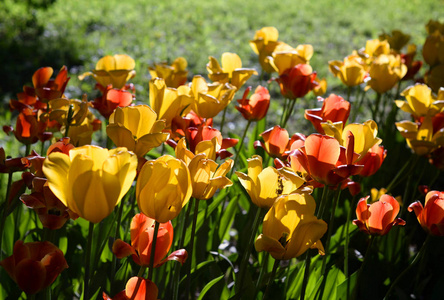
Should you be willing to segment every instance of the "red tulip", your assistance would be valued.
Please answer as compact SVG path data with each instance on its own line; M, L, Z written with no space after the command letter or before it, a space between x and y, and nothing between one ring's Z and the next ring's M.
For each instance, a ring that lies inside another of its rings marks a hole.
M322 108L310 109L305 110L305 118L310 121L318 132L322 134L326 134L325 133L320 123L330 121L334 123L338 122L342 122L344 128L350 113L350 103L341 97L334 94L329 95L325 100L319 97L318 99L323 100Z
M117 107L124 107L129 106L132 102L134 96L130 92L125 90L112 88L112 85L108 85L105 89L102 90L103 95L101 97L95 98L92 104L94 108L98 110L101 115L108 119Z
M137 300L157 300L158 293L158 289L156 285L151 280L140 277L133 277L128 280L126 285L126 289L116 294L113 298L109 297L104 291L102 296L104 300L130 300L128 299Z
M386 235L394 225L405 225L405 221L396 217L399 211L399 202L393 197L384 193L379 200L371 204L367 204L367 201L370 197L361 198L357 206L356 211L357 219L352 222L358 226L360 230L372 235Z
M270 102L270 95L268 89L259 85L256 89L253 95L248 100L247 97L252 87L247 88L243 95L243 99L237 100L240 105L235 107L242 115L246 120L253 121L258 121L264 118L268 111Z
M435 191L431 191L427 193L425 201L425 206L422 205L421 202L417 201L411 204L408 209L410 212L414 211L417 217L418 221L425 231L433 235L440 236L444 236L444 192Z
M62 251L53 244L49 242L35 242L25 243L19 240L14 244L13 255L8 257L0 262L0 264L24 292L28 294L34 294L44 289L52 284L60 273L68 266Z
M382 164L387 154L387 150L385 150L383 146L378 145L374 145L359 161L359 165L360 164L365 166L359 174L361 176L366 177L370 176L374 174L378 171Z
M316 72L313 72L311 66L306 64L299 64L291 68L286 70L275 80L280 84L281 93L284 97L290 99L294 99L303 97L315 87L319 84L315 81L316 77Z

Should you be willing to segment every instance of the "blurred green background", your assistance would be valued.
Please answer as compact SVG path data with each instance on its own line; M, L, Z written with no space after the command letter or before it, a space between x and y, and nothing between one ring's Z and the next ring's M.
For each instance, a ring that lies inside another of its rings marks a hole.
M380 33L398 29L413 36L411 41L420 47L425 39L426 34L424 25L431 19L438 19L444 8L444 1L430 0L372 0L334 1L328 0L308 1L282 0L278 1L248 0L183 1L133 0L124 1L118 0L2 0L0 4L0 53L2 72L0 83L0 97L5 105L17 93L21 91L24 84L31 84L31 76L36 69L43 66L52 66L57 72L63 64L69 68L71 79L67 91L67 96L78 98L85 92L92 92L94 81L79 82L76 75L93 68L100 57L107 54L126 53L137 61L137 76L132 80L136 85L138 101L147 101L148 95L147 89L149 77L147 67L155 62L170 60L183 55L189 62L190 78L196 74L206 74L205 66L210 55L219 59L223 52L235 52L239 54L245 67L254 67L259 70L258 60L247 42L253 38L255 31L264 26L275 26L279 31L281 40L293 46L303 43L313 44L315 51L311 64L320 77L328 77L330 91L339 84L328 71L328 60L341 59L353 50L364 46L367 39L376 38Z

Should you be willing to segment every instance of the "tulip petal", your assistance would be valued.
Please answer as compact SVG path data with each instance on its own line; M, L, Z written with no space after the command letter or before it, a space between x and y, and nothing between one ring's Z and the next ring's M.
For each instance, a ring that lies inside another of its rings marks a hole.
M60 153L51 153L45 160L43 164L43 171L48 180L48 184L51 190L61 201L65 206L68 206L68 190L69 185L68 174L71 163L69 158L66 154Z

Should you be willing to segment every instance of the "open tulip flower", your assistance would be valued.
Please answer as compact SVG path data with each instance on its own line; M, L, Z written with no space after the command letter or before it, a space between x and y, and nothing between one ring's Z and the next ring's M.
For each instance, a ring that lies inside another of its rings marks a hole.
M66 206L72 211L81 217L93 223L98 223L110 214L130 188L136 175L137 161L137 157L125 148L118 148L110 150L96 146L87 145L82 147L75 148L69 151L69 156L63 153L51 153L45 160L43 166L43 171L47 178L49 187L56 197Z
M107 85L102 91L102 95L94 99L92 103L93 107L98 110L101 115L107 119L109 119L110 116L117 107L124 107L128 106L132 103L134 95L127 91L119 89L112 88L112 85Z
M67 84L69 80L67 67L63 66L60 70L58 74L55 79L50 79L53 73L53 69L50 67L43 67L37 70L33 75L32 79L33 87L24 86L24 93L18 97L24 99L25 96L34 98L35 96L40 101L46 103L50 100L62 97Z
M92 105L88 101L85 94L81 100L77 99L72 99L62 98L51 100L49 104L50 111L49 116L50 121L56 121L62 126L80 126L90 113L89 109ZM70 108L72 111L72 115L70 115ZM71 123L67 124L68 120Z
M182 57L177 57L170 66L166 63L159 63L154 65L154 67L149 67L149 72L152 78L152 79L159 78L163 79L167 87L173 88L177 88L180 86L185 84L187 80L188 71L186 70L187 66L187 60Z
M369 69L369 73L370 79L367 83L367 88L370 88L380 94L387 92L391 89L404 77L407 72L407 66L403 64L400 55L387 55L383 54L375 58L372 62Z
M255 69L242 68L242 62L239 56L235 53L224 52L222 55L221 63L222 61L222 67L220 66L218 61L210 55L209 60L210 60L206 67L209 74L208 76L213 82L226 83L230 83L238 89L240 89L249 78L253 75L258 75Z
M289 194L295 191L304 184L304 180L294 173L286 171L286 169L278 170L272 167L262 168L262 157L256 155L247 160L248 164L248 175L241 172L236 172L240 182L250 196L252 202L257 206L263 208L270 208L278 196Z
M370 197L361 198L357 205L356 211L357 219L353 221L353 224L357 225L361 231L363 231L371 235L386 235L394 225L405 225L405 221L397 217L399 210L399 203L393 196L385 194L380 197L379 201L374 202L371 204L367 204L367 201Z
M274 203L266 215L263 222L263 234L259 235L255 242L255 247L258 252L265 251L269 252L272 257L279 260L295 258L301 255L310 248L317 248L322 255L324 253L324 249L320 240L327 230L327 223L322 220L318 219L314 216L316 205L314 198L308 193L296 193L279 197Z
M126 284L126 288L122 291L117 294L113 297L108 296L104 291L103 293L103 299L106 300L158 300L158 289L155 283L148 279L141 277L135 277L130 278Z
M402 110L406 112L411 114L417 120L421 117L428 115L435 115L444 109L444 91L438 96L442 99L437 99L437 97L433 94L431 89L427 85L423 84L418 84L409 87L400 94L405 97L407 101L397 100L395 101L397 106Z
M237 89L236 87L230 84L226 83L218 83L208 84L202 76L197 75L193 77L191 85L191 93L194 99L191 108L196 114L202 118L213 118L220 112L227 107L227 106L232 100Z
M168 87L164 79L158 78L150 79L149 88L150 107L157 113L157 120L165 120L165 124L166 128L171 128L171 122L176 117L180 117L187 114L189 107L193 100L191 93L190 87L186 86L180 86L176 89Z
M169 134L161 131L165 128L165 120L157 120L157 115L148 105L138 105L136 106L130 106L122 108L117 108L110 117L108 126L107 127L107 134L112 141L119 147L125 147L129 150L134 152L138 157L142 157L152 149L160 145L168 139Z
M383 146L376 144L371 148L370 148L366 154L362 157L359 160L359 164L363 165L364 166L362 170L359 174L361 176L366 177L370 176L374 174L378 171L386 157L387 153L387 149L386 151Z
M155 220L148 217L142 213L138 213L132 218L131 225L131 246L118 238L114 243L112 249L117 258L121 259L130 255L132 255L134 262L141 266L148 267L150 263L153 240L155 239L154 234ZM173 240L173 227L170 221L164 223L160 223L157 235L157 240L155 250L154 263L154 267L157 267L169 260L175 260L183 263L187 257L187 253L184 249L173 252L169 257L165 258L170 250Z
M444 63L438 65L426 72L424 76L424 80L427 85L436 93L438 93L441 88L444 87Z
M253 95L248 99L247 98L250 91L251 87L247 88L243 95L243 98L237 101L240 105L235 107L242 115L246 120L251 121L258 121L264 118L268 111L270 103L270 95L268 89L259 85L256 89Z
M316 77L316 72L313 72L312 67L307 64L299 64L289 69L287 69L275 80L279 83L281 94L286 98L294 100L298 98L304 97L307 93L314 89L314 87L319 84L315 81Z
M342 122L343 126L345 125L348 119L350 112L350 103L341 97L334 94L332 94L325 99L319 97L317 101L323 101L322 108L310 109L305 110L305 118L310 121L318 132L322 134L326 134L325 133L320 123L330 121L334 123L338 122Z
M403 121L395 123L397 128L400 133L406 140L408 145L413 151L415 153L420 156L427 155L436 149L440 147L444 146L444 128L440 128L435 132L433 128L432 117L428 115L423 118L422 123L406 121Z
M379 35L379 39L382 40L387 40L390 46L390 49L395 51L399 53L403 47L407 45L411 38L411 36L402 32L403 31L397 30L392 30L391 34L384 33L384 34Z
M154 219L160 223L164 223L175 218L186 204L189 200L192 194L192 183L190 173L185 163L181 160L168 155L164 155L153 161L149 161L144 164L139 174L136 187L136 197L140 211L149 217Z
M367 71L367 67L363 59L359 55L356 54L345 57L344 61L340 61L336 60L332 61L329 61L329 70L334 76L339 78L342 82L344 84L349 87L355 86L363 83L365 79L368 75Z
M280 158L285 158L287 154L286 155L286 151L288 151L291 144L288 132L285 128L282 128L278 125L265 131L260 135L265 142L260 144L271 157Z
M108 55L100 59L97 63L94 70L91 72L86 72L79 76L79 79L82 80L88 76L92 76L103 88L111 84L113 88L122 89L125 85L127 81L135 76L136 72L134 69L135 67L135 62L130 56L123 54L117 54L113 56Z
M418 221L422 227L427 233L438 236L444 236L444 192L436 191L431 191L427 193L424 206L418 201L411 204L408 209L410 212L414 211L417 217Z
M46 128L46 124L38 121L35 113L29 108L24 108L17 117L15 130L13 130L15 136L17 140L24 144L31 144L36 143L39 139L39 132Z
M274 27L264 27L256 32L254 38L250 43L250 45L254 52L259 55L259 61L263 70L268 73L272 73L276 71L270 63L269 58L273 52L277 51L278 52L292 49L292 47L282 42L278 41L279 34L278 30Z
M51 243L46 241L42 242L34 242L26 243L19 240L14 243L13 255L6 258L0 262L0 266L4 268L8 274L18 285L23 291L29 295L37 293L50 286L62 271L68 267L62 251L58 247Z
M360 50L360 54L363 54L363 56L368 58L369 61L381 55L389 55L390 53L390 45L387 40L373 39L371 40L367 40L365 48Z
M271 57L268 57L269 62L277 73L280 75L286 70L294 67L299 64L308 64L313 54L314 50L312 45L308 44L304 45L300 45L295 48L289 48L282 51L278 51L276 50L273 52Z

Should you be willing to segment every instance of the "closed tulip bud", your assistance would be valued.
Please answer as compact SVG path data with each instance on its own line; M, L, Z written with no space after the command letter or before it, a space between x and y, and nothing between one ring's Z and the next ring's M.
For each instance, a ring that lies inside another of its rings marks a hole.
M175 218L190 199L192 192L191 177L188 169L184 162L169 155L165 155L155 160L146 162L142 168L139 175L136 187L136 197L140 211L149 217L156 220L160 223L164 223Z
M251 87L247 88L244 94L242 99L238 100L239 106L235 107L242 115L246 120L253 121L258 121L264 118L268 111L270 103L270 95L268 89L262 86L258 86L255 91L253 95L248 99L246 98L250 91Z
M56 197L58 197L62 203L79 216L93 223L98 223L110 214L129 189L136 175L137 163L137 158L132 152L128 152L126 148L118 148L110 150L95 146L88 145L79 148L75 148L69 151L69 156L61 152L51 153L45 160L43 166L43 171L47 178L49 187Z

